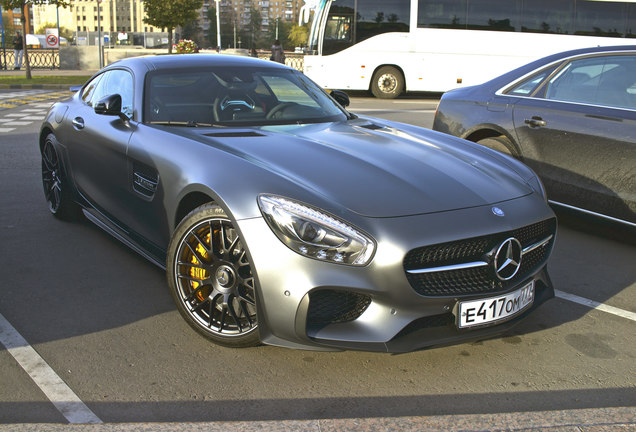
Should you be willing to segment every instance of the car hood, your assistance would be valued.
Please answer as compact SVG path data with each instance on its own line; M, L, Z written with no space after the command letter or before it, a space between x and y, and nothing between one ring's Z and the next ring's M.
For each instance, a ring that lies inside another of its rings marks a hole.
M285 126L267 126L245 129L171 129L181 135L185 135L242 158L267 171L283 177L296 184L360 215L371 217L394 217L445 211L485 205L513 199L531 193L532 189L517 173L488 154L450 137L422 129L417 133L409 133L395 127L381 126L363 119L355 121ZM312 202L309 197L292 197L298 199ZM264 177L261 184L268 185ZM273 194L277 191L262 190Z

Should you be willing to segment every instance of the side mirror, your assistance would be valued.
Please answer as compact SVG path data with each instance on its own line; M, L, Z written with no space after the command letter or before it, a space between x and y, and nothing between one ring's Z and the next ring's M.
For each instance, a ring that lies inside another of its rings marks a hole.
M334 98L342 107L346 107L350 105L350 100L348 96L344 91L337 90L333 90L330 92L330 96Z
M122 106L122 97L118 94L114 94L105 97L100 100L95 104L94 109L96 114L104 115L119 116L123 120L130 120L121 110Z

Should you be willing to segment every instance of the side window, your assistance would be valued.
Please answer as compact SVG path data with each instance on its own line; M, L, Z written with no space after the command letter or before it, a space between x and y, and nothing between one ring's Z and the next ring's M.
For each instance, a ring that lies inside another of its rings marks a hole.
M101 74L91 80L84 88L81 95L81 99L88 105L92 106L91 100L97 86L104 74Z
M129 72L122 70L112 70L104 73L102 78L97 85L90 98L91 102L90 105L94 105L98 101L107 96L114 94L119 94L122 98L122 112L132 118L133 110L133 81L132 76Z
M573 61L549 82L546 94L547 99L607 106L621 108L636 109L636 56L608 56L584 59Z
M538 73L526 79L505 92L505 94L516 96L531 96L539 86L554 70L557 66L552 66L551 68L545 69Z

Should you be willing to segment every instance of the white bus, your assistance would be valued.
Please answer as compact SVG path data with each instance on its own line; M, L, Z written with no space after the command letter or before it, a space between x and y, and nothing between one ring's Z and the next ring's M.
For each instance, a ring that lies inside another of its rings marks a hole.
M304 15L312 21L304 67L304 73L325 88L349 90L369 90L378 98L395 98L404 91L442 92L457 87L478 84L537 58L564 50L594 46L636 45L636 21L636 1L616 0L611 1L599 0L305 0L307 8L314 11Z

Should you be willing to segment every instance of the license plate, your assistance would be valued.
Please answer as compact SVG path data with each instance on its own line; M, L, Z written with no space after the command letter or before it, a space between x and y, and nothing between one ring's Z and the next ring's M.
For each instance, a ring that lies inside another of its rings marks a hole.
M534 299L534 281L519 289L506 295L471 301L458 302L458 328L464 328L489 324L508 319L520 313L532 304Z

